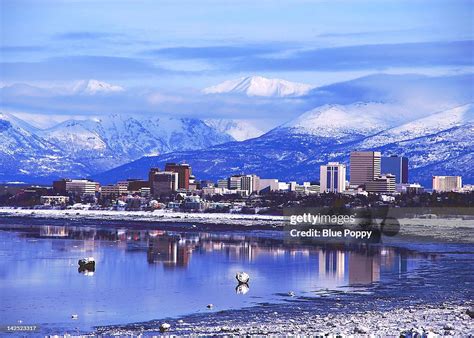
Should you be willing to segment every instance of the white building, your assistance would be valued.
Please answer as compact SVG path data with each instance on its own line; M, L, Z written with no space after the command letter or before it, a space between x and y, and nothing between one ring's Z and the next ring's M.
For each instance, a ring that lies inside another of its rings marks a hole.
M255 192L259 192L260 178L255 175L234 175L230 177L229 176L228 181L228 189L235 190L242 190L246 191L248 195L250 195ZM218 183L218 187L222 187Z
M41 196L40 199L40 203L44 205L60 205L67 204L69 200L69 197L67 196Z
M259 192L263 190L274 191L280 190L279 189L279 183L278 179L264 179L260 178L259 183Z
M330 162L326 165L322 165L320 168L320 192L328 192L341 193L345 191L346 179L346 166L337 162Z
M433 191L442 192L456 191L460 191L462 188L462 180L461 176L433 176L432 179L432 187Z
M97 190L98 192L99 184L99 183L88 180L67 180L66 183L66 191L68 194L71 193L76 194L81 196L86 195L94 195Z

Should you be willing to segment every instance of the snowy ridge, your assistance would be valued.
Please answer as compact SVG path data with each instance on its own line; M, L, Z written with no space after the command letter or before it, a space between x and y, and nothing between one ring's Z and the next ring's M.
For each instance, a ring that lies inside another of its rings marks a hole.
M128 116L115 114L96 119L82 120L68 120L44 130L35 128L20 119L8 114L0 114L0 164L7 169L0 176L0 180L11 180L22 179L22 175L26 175L35 172L35 178L53 175L74 176L84 176L110 169L119 165L133 161L144 156L156 155L178 150L191 150L204 148L217 144L233 141L232 137L209 126L199 119L163 117Z
M258 137L264 134L264 131L260 129L253 123L249 121L245 120L219 119L208 119L203 121L209 126L221 132L230 135L234 139L238 141L242 141L253 138Z
M356 103L349 105L326 105L313 109L282 125L279 129L287 129L290 133L306 134L318 137L341 138L355 136L368 136L384 130L397 123L397 117L390 118L387 113L392 111L397 108L386 104L378 103Z
M441 131L446 130L463 125L474 123L474 108L472 102L458 107L435 113L426 117L415 120L387 130L364 141L361 145L363 148L375 147L389 143L399 142L427 136L435 134Z
M216 85L204 89L202 93L209 94L245 94L249 96L278 97L282 97L301 96L306 94L315 87L308 84L297 83L279 79L270 79L258 76L253 76L251 77L244 77L234 80L228 80Z
M112 93L121 92L125 90L122 86L115 85L93 79L88 80L83 80L79 82L73 86L72 91L75 94L91 95Z
M408 122L409 114L392 105L377 103L360 103L345 106L338 105L322 106L303 115L259 137L239 142L231 142L196 151L180 151L141 159L96 176L100 181L108 182L132 174L138 177L147 177L145 168L162 165L167 162L185 161L191 165L196 176L205 179L216 179L243 172L253 173L266 178L276 178L287 181L311 181L318 180L319 174L318 166L331 160L349 164L349 152L357 150L370 150L381 151L385 156L393 154L409 157L410 181L423 183L430 188L431 175L461 175L466 182L474 181L474 125L472 121L472 109L468 106L453 108L441 113L435 113L416 121ZM426 127L426 133L418 133L416 127L411 138L398 141L389 137L375 143L367 142L397 128L404 130L413 130L413 125Z

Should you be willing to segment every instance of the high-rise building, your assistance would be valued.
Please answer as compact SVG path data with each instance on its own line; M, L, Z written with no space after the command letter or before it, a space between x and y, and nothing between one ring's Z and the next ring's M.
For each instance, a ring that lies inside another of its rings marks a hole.
M433 176L432 179L432 187L433 191L442 192L456 191L460 191L462 188L462 177L460 176Z
M381 153L372 151L358 151L350 153L350 184L354 186L362 185L373 180L381 174Z
M191 168L189 164L188 164L167 163L165 167L165 171L173 172L178 173L178 189L182 189L189 190L189 182L191 174Z
M396 187L395 182L395 176L391 174L384 174L386 175L381 175L373 180L365 183L366 191L368 192L387 193L391 193L395 192Z
M337 162L330 162L326 165L320 166L320 192L329 192L340 193L345 191L346 171L346 166Z
M408 183L408 158L401 156L392 156L388 157L381 157L381 174L391 174L395 176L396 184L401 184Z
M161 195L168 194L177 190L178 190L178 173L169 171L158 171L154 170L153 173L151 171L149 176L151 180L150 182L151 194L156 197L158 197Z

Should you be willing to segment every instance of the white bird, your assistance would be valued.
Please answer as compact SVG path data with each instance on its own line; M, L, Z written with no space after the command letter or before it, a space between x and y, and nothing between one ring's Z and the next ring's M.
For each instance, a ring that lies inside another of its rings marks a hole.
M250 277L247 273L243 272L238 272L236 275L236 279L237 279L239 283L244 284L248 283Z

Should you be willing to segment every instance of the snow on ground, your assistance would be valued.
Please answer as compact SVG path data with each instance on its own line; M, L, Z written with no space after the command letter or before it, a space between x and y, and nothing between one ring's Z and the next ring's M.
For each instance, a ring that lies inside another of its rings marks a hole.
M284 217L282 216L217 213L189 213L168 211L164 210L146 211L126 211L104 210L81 210L69 209L65 210L37 209L18 209L3 207L0 210L0 216L34 217L43 218L63 218L67 219L76 218L82 218L104 220L120 220L158 222L185 222L208 223L217 223L233 225L245 225L247 226L260 224L267 225L283 225Z

